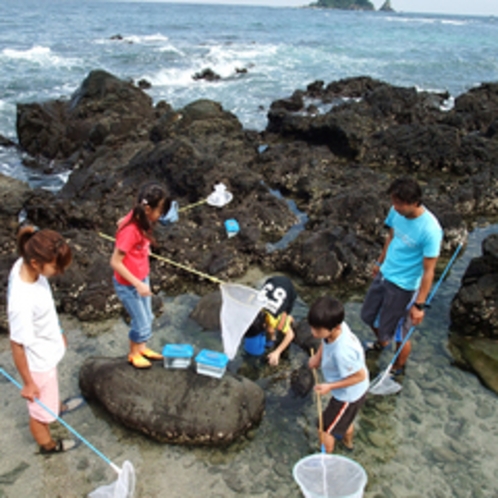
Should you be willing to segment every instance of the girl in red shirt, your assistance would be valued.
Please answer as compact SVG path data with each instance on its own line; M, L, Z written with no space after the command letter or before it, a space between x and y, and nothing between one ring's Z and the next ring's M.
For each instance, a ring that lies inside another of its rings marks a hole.
M110 263L114 271L114 276L113 280L116 294L131 317L129 336L130 344L128 360L135 368L147 368L151 366L150 360L162 360L162 356L158 353L147 347L147 341L152 337L152 325L153 315L151 305L151 292L149 282L149 257L153 226L162 215L169 211L171 201L166 188L160 184L152 182L142 186L138 194L135 206L119 223L114 251Z

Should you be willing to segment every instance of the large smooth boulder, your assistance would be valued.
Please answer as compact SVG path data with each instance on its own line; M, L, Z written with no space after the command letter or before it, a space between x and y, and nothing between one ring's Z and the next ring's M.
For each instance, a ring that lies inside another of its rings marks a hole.
M97 401L107 411L124 425L162 442L198 445L227 445L244 434L260 422L264 412L265 402L265 392L255 383L245 378L226 372L220 380L196 373L193 367L186 369L166 369L157 362L151 369L143 370L134 369L123 359L115 359L100 357L94 357L86 359L79 373L79 382L82 394L88 399Z

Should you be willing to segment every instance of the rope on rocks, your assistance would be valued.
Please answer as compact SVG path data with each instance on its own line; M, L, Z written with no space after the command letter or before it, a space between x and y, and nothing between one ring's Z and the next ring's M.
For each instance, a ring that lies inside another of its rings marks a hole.
M197 275L201 277L209 280L215 283L220 285L224 283L223 281L215 277L192 268L159 255L154 253L149 254L155 258L159 260L186 271ZM107 240L114 242L115 238L112 237L101 232L98 232L99 236Z

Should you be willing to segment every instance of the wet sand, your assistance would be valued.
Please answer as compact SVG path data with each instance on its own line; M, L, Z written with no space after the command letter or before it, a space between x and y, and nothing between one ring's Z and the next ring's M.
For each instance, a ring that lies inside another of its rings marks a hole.
M414 334L414 351L399 395L386 397L370 396L358 421L354 453L345 455L358 461L367 471L369 480L365 498L474 498L498 496L498 425L497 396L483 387L475 376L454 367L447 346L448 313L450 302L470 258L480 253L480 242L486 234L497 230L496 225L473 233L468 247L439 291L423 325ZM315 428L316 408L312 397L298 398L290 389L290 372L306 362L306 355L293 345L288 359L275 369L259 365L257 360L236 359L231 368L240 368L260 384L267 393L266 412L261 425L245 438L224 449L183 447L157 443L140 434L130 431L111 419L96 405L87 405L64 419L119 467L126 460L133 462L137 477L137 497L206 498L257 497L263 498L298 497L302 496L292 477L292 467L300 458L319 450ZM67 453L46 457L40 456L28 430L27 411L16 387L2 378L0 384L0 498L82 497L101 485L111 483L116 477L112 469L84 445ZM63 398L78 393L78 371L85 357L94 355L123 356L127 346L127 326L120 320L85 325L70 317L61 316L61 322L69 340L69 349L59 368L61 394ZM152 345L160 349L165 342L191 342L197 348L222 349L218 332L202 332L187 316L199 298L192 295L165 298L165 312L156 321ZM347 322L362 339L370 336L359 318L360 303L350 301L347 305ZM0 339L0 365L19 380L11 359L8 337L3 335ZM385 367L393 353L387 350L378 359L368 361L372 371ZM307 312L304 304L300 302L295 314L300 318ZM67 430L55 423L54 432L63 436Z

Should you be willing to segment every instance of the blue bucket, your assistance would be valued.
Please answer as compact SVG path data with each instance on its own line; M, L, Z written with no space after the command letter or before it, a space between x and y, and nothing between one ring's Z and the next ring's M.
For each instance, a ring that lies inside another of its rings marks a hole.
M249 354L254 356L258 356L262 355L265 351L266 339L266 333L261 333L257 335L252 337L246 337L244 340L244 350Z

